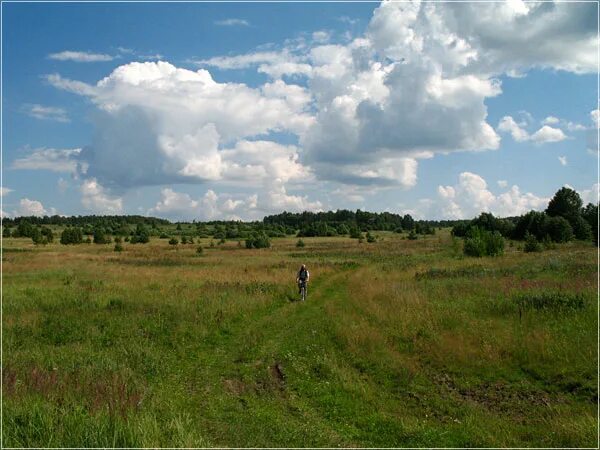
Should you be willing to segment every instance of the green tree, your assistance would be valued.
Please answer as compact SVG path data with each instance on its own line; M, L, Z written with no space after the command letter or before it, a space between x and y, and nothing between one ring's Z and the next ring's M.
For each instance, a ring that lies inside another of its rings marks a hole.
M83 242L83 234L81 228L77 227L67 227L62 231L60 239L60 243L65 245L74 244L78 244ZM91 239L90 242L91 244Z
M550 201L546 210L546 213L550 216L560 216L566 218L572 226L574 221L581 213L582 205L582 201L578 193L571 188L563 187L556 192L554 196Z
M98 227L94 229L93 238L93 242L96 244L105 244L110 242L110 238L105 234L105 230L101 227Z
M569 222L563 217L559 216L553 217L547 217L544 222L542 228L542 235L545 236L547 235L553 242L566 242L570 241L573 237L573 231L571 226Z
M54 240L54 235L53 230L47 227L42 227L41 229L41 233L46 239L48 243L52 243Z
M582 216L590 226L591 233L593 242L598 246L598 204L588 203L582 212Z
M538 241L534 235L526 232L525 239L524 252L541 252L542 250L542 246Z

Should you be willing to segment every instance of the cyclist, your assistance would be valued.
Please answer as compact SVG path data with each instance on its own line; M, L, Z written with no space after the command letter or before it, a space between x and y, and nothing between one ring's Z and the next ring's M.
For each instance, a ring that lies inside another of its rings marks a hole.
M299 290L299 294L301 294L302 290L302 285L306 286L309 281L310 275L308 270L307 269L305 264L302 264L297 274L296 281L298 285Z

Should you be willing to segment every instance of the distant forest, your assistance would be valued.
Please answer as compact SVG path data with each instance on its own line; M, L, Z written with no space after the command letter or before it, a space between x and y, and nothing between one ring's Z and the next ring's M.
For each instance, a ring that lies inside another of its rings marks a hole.
M282 213L264 217L262 221L213 221L171 222L165 219L135 215L89 216L57 216L3 218L3 237L30 237L38 235L38 230L50 238L50 230L44 229L49 225L74 228L77 235L112 236L137 236L137 242L146 242L150 235L166 238L172 235L198 237L212 237L218 239L245 239L258 233L267 237L281 237L293 235L301 237L348 235L359 239L363 232L376 231L410 232L412 239L416 235L434 234L437 228L452 227L452 234L457 237L471 238L492 232L503 238L522 240L556 242L566 242L573 239L598 241L598 205L590 203L584 207L579 193L565 186L556 192L545 211L532 211L517 217L498 218L486 212L471 220L415 220L408 214L403 215L387 212L376 213L358 210L342 210L323 212Z

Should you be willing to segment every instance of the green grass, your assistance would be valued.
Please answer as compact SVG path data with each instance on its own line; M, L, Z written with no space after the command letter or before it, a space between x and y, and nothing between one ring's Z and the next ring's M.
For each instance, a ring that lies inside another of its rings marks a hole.
M231 241L197 255L196 244L172 249L165 240L154 239L149 245L125 245L122 254L113 253L111 245L49 246L38 248L21 239L5 239L3 318L3 445L7 447L199 447L203 446L304 447L336 446L389 447L460 447L483 446L592 447L597 445L597 351L596 248L582 243L566 244L540 254L522 253L508 246L504 257L465 259L447 231L412 242L392 233L378 233L383 239L369 245L345 238L304 238L306 247L296 248L296 238L274 239L272 249L248 250ZM308 301L300 304L294 284L295 270L304 261L311 272ZM199 242L207 248L210 239Z

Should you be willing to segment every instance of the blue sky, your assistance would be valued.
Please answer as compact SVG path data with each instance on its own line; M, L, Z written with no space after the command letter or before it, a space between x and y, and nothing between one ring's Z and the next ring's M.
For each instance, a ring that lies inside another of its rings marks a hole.
M587 202L597 196L597 4L529 3L513 0L505 3L442 4L426 3L253 3L119 4L3 3L3 172L2 209L4 214L146 214L175 219L259 218L274 212L345 208L408 213L424 218L469 218L483 210L506 216L544 208L550 196L564 184L576 188Z

